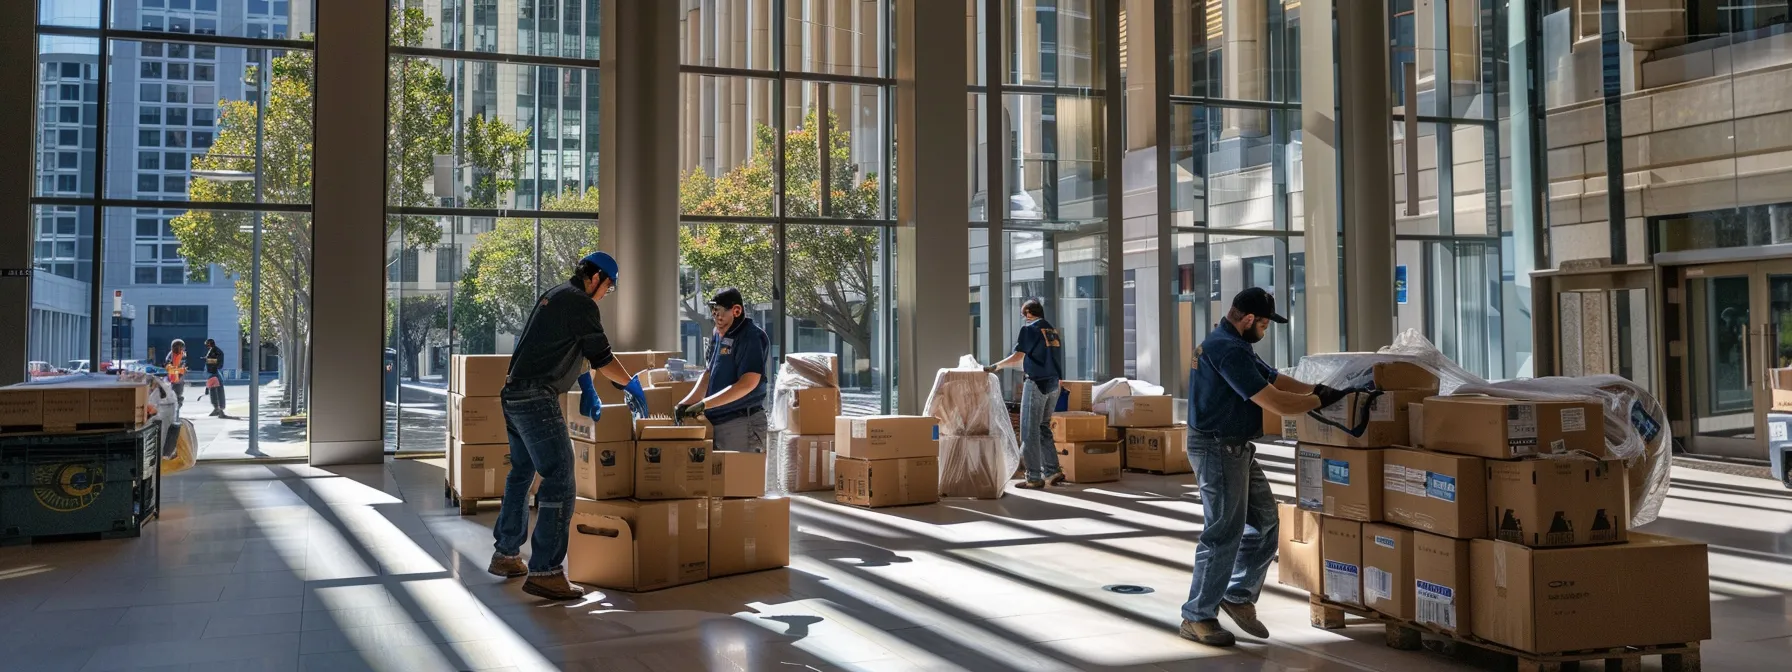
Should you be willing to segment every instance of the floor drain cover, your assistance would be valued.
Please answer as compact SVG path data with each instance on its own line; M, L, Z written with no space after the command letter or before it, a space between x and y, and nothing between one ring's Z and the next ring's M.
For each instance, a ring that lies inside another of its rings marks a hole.
M1153 592L1152 588L1138 585L1120 584L1104 586L1103 589L1107 591L1122 594L1145 594Z

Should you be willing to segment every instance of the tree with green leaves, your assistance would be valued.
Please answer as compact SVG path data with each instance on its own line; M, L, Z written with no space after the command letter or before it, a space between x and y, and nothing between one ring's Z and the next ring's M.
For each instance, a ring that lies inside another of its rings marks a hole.
M448 302L443 294L425 294L404 297L388 301L388 314L397 317L387 321L388 341L399 351L399 359L403 366L402 375L407 375L414 383L420 379L421 369L419 359L430 343L440 341L448 328Z
M537 219L529 218L500 218L492 231L480 235L470 252L468 270L461 280L459 293L491 317L490 327L501 333L520 333L540 292L548 286L563 282L572 274L574 261L598 249L598 222L593 219L540 219L538 239ZM596 213L599 203L597 187L591 187L582 192L570 189L547 197L541 209L547 211ZM538 287L536 255L539 239L540 283ZM467 324L456 313L456 323Z

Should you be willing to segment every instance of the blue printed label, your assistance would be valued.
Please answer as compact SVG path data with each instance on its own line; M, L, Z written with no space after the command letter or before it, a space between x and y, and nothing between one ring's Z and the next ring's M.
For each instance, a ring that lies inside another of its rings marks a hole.
M1324 461L1324 481L1346 486L1350 485L1350 467L1348 461L1328 459Z
M1417 593L1422 596L1449 601L1453 598L1453 591L1450 587L1421 580L1416 580L1415 585Z
M1454 477L1429 471L1426 476L1426 495L1433 498L1452 503L1456 501L1457 483Z
M938 441L940 437L940 434L938 425L935 425L932 432L933 436L933 440Z

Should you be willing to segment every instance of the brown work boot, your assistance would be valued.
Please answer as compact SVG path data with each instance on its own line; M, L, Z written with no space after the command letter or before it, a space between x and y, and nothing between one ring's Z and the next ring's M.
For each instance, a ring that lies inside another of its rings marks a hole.
M1179 630L1179 635L1183 638L1210 646L1223 647L1229 647L1235 645L1235 638L1233 634L1223 628L1216 619L1210 619L1199 621L1191 621L1184 619Z
M520 556L506 556L500 553L494 552L488 566L488 572L494 575L510 578L520 577L528 574L528 568Z
M527 594L552 600L574 600L582 598L586 592L583 588L571 583L562 572L550 574L531 574L521 588Z
M1246 603L1237 603L1222 599L1221 608L1243 631L1252 636L1261 639L1269 638L1269 632L1262 622L1258 619L1254 604Z
M1064 472L1060 470L1045 477L1045 484L1052 486L1060 486L1067 485L1066 480L1066 476Z

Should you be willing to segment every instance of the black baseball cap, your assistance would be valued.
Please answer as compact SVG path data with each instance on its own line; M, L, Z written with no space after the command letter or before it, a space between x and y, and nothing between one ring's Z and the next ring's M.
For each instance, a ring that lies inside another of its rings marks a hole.
M1252 287L1242 291L1233 298L1232 308L1248 315L1253 315L1263 319L1268 319L1277 323L1289 323L1288 318L1276 313L1274 297L1265 289L1258 287Z
M744 305L741 293L735 288L729 287L721 290L714 294L708 305L725 309Z

